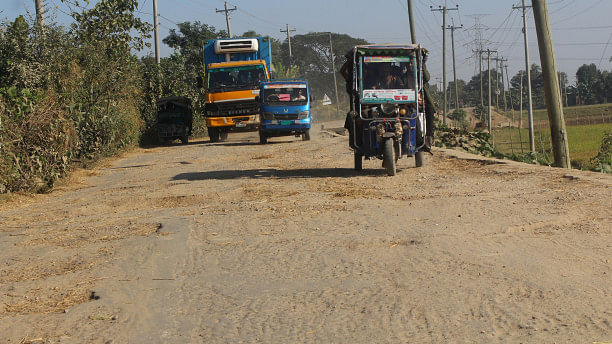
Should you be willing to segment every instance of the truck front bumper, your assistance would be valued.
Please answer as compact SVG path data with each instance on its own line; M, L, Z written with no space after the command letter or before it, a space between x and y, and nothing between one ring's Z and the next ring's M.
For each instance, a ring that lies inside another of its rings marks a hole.
M229 116L217 117L209 117L205 118L207 127L233 127L238 128L253 127L257 127L260 123L260 118L258 114L254 115Z

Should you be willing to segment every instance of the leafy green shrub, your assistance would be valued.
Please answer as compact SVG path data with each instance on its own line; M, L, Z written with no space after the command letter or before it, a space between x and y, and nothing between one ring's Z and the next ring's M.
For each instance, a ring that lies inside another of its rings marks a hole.
M67 172L76 140L75 130L72 123L57 105L51 96L34 96L30 93L24 92L15 93L11 91L4 90L0 96L0 111L4 114L8 114L17 117L10 121L9 116L3 116L0 131L0 138L2 142L0 149L0 192L27 190L42 192L49 190L59 178Z
M612 173L612 131L607 131L604 135L598 154L592 159L589 164L591 170L604 173Z

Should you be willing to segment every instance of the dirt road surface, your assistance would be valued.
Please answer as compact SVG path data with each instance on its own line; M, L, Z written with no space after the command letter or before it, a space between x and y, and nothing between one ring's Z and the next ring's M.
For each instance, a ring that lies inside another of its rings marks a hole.
M386 177L379 160L365 161L363 173L352 171L353 158L345 138L316 131L311 142L302 142L293 138L279 138L262 147L254 134L233 135L227 143L196 142L190 145L140 149L88 174L62 190L0 207L0 343L579 343L612 342L612 177L594 173L563 170L488 159L448 150L436 150L423 168L414 168L414 160L401 159L397 177Z

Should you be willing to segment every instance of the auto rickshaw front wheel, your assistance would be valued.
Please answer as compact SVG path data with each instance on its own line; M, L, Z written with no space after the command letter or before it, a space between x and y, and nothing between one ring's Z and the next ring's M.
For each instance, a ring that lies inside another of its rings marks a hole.
M363 155L355 151L354 154L354 169L357 171L361 171L363 168Z
M383 151L383 165L385 168L388 175L392 176L396 175L396 165L394 141L393 138L386 138L384 142Z
M418 167L423 167L424 165L424 155L422 151L419 151L415 153L415 166Z

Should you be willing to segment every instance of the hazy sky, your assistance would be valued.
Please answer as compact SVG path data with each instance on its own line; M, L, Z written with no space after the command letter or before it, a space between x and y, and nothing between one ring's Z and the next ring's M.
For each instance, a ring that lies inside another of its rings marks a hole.
M237 6L237 10L231 13L231 28L234 35L250 30L284 39L285 34L280 32L288 24L297 31L292 34L303 34L312 31L329 31L348 34L374 43L395 42L409 42L406 0L234 0L227 2L230 7ZM559 70L568 73L572 83L576 69L584 63L595 63L601 69L612 70L612 64L609 60L612 54L612 0L549 0L548 3ZM483 27L482 36L487 42L484 47L499 51L500 57L508 58L509 72L512 76L524 67L524 56L521 11L512 9L512 5L519 5L521 0L446 0L447 7L454 8L458 3L459 11L448 11L447 24L463 25L464 29L455 30L456 59L458 78L468 79L477 72L477 59L471 58L476 34L474 27L477 14ZM170 29L180 22L198 20L221 29L226 27L224 14L214 12L224 7L224 0L158 0L160 19L160 37L165 37ZM434 81L442 76L442 16L440 12L432 12L430 6L437 7L445 3L441 0L414 0L417 38L431 52L428 66ZM34 0L2 0L0 17L10 18L33 11ZM539 63L538 47L532 12L528 10L528 29L530 45L531 63ZM57 17L59 22L68 22L66 5L59 0L46 0L47 6ZM152 22L152 0L140 0L142 19ZM447 31L447 81L452 80L452 64L450 31ZM162 45L162 57L172 53L168 47Z

